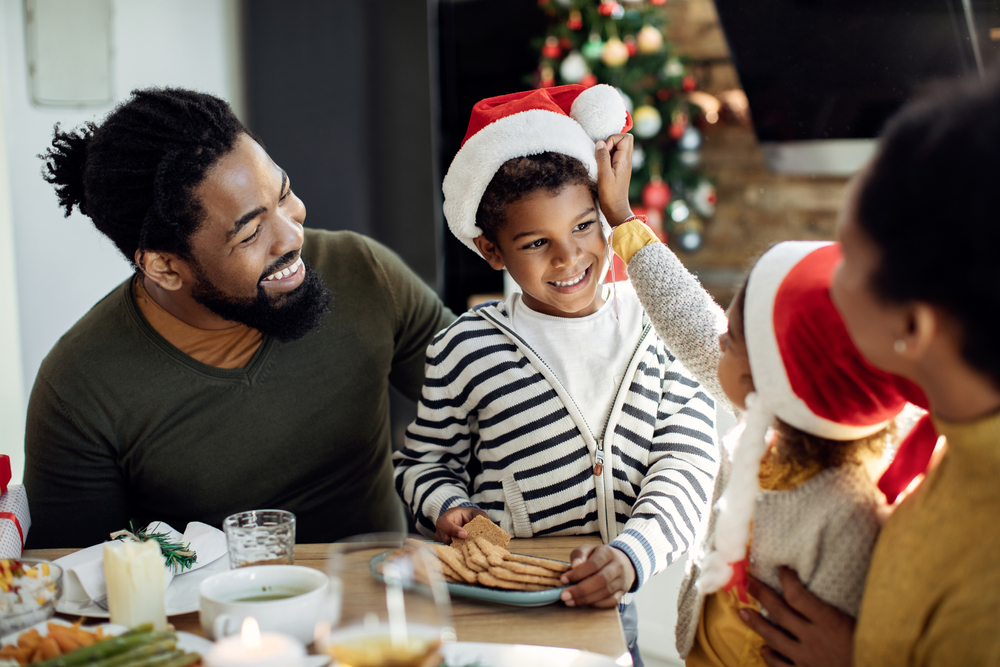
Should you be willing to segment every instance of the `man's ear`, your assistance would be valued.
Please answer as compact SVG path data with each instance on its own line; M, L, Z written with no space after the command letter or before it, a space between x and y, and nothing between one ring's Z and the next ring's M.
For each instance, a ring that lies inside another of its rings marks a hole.
M480 235L472 240L486 260L494 270L500 270L504 268L504 262L497 245L490 241L484 236Z
M135 257L136 262L143 274L161 288L168 291L176 291L181 289L185 283L193 283L193 275L187 262L172 254L156 251L147 251L143 253L137 251Z

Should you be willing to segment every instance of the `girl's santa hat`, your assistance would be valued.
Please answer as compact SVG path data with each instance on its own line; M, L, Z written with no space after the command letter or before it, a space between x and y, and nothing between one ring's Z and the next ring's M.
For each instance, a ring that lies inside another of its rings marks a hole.
M595 142L631 129L632 122L619 91L608 85L583 86L575 84L516 93L481 100L473 108L467 134L443 181L444 213L450 228L457 238L478 253L472 240L483 233L476 223L476 213L483 194L500 166L510 159L548 152L562 153L578 159L588 168L591 178L597 179Z
M748 396L744 427L732 455L732 475L720 500L714 546L703 560L699 588L706 594L723 588L732 578L732 565L745 557L755 499L759 491L758 475L761 459L768 447L766 436L776 417L804 432L826 439L845 441L860 439L882 431L909 401L926 408L926 399L914 384L871 366L855 347L828 293L832 274L841 257L839 244L808 242L784 242L773 247L756 264L745 287L744 332L755 392ZM917 448L929 455L937 438L920 425L907 437L919 437L923 442Z

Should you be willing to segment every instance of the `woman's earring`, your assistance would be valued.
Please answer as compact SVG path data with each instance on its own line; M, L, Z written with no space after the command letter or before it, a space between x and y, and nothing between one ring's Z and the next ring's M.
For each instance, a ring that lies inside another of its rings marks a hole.
M898 354L902 354L906 352L907 344L903 339L899 339L894 342L893 349Z

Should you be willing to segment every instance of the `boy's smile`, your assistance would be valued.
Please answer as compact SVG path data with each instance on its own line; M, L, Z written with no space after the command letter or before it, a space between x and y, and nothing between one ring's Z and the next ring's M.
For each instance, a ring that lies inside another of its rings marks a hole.
M498 232L496 245L482 237L475 239L477 246L494 269L506 268L524 293L524 303L535 311L559 317L582 317L596 312L603 304L599 288L600 272L604 261L606 246L600 225L597 208L589 189L583 185L566 185L556 193L540 188L507 206L506 223Z

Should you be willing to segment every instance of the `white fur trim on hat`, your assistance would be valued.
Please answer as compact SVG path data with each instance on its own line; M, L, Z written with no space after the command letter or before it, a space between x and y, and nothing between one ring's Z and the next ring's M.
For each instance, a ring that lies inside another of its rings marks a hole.
M714 542L700 562L701 574L698 581L699 592L707 595L721 589L731 580L733 573L731 564L744 559L749 539L750 523L753 517L757 496L760 492L758 473L761 460L767 449L767 432L774 420L774 415L756 393L751 392L746 399L747 411L739 426L742 430L734 429L729 436L738 440L732 448L732 471L723 494L717 504L719 510L714 531Z
M549 111L536 109L509 115L488 125L469 138L453 160L442 184L444 198L443 211L450 228L457 238L475 252L479 252L472 240L483 233L476 224L476 214L481 198L499 167L509 159L548 152L558 152L578 159L586 166L591 178L596 180L597 170L594 142L580 124L570 117ZM619 100L621 96L612 88Z
M625 125L627 114L623 98L616 88L605 84L593 86L580 93L571 106L570 115L581 125L593 142L606 139L612 135L620 133Z
M746 288L746 298L744 312L744 329L752 377L758 396L777 417L794 427L820 437L837 440L851 440L863 438L882 430L888 422L864 426L852 426L830 421L815 414L802 399L794 394L781 355L774 328L774 308L776 295L785 277L805 256L829 244L830 242L781 242L762 256L751 272Z

